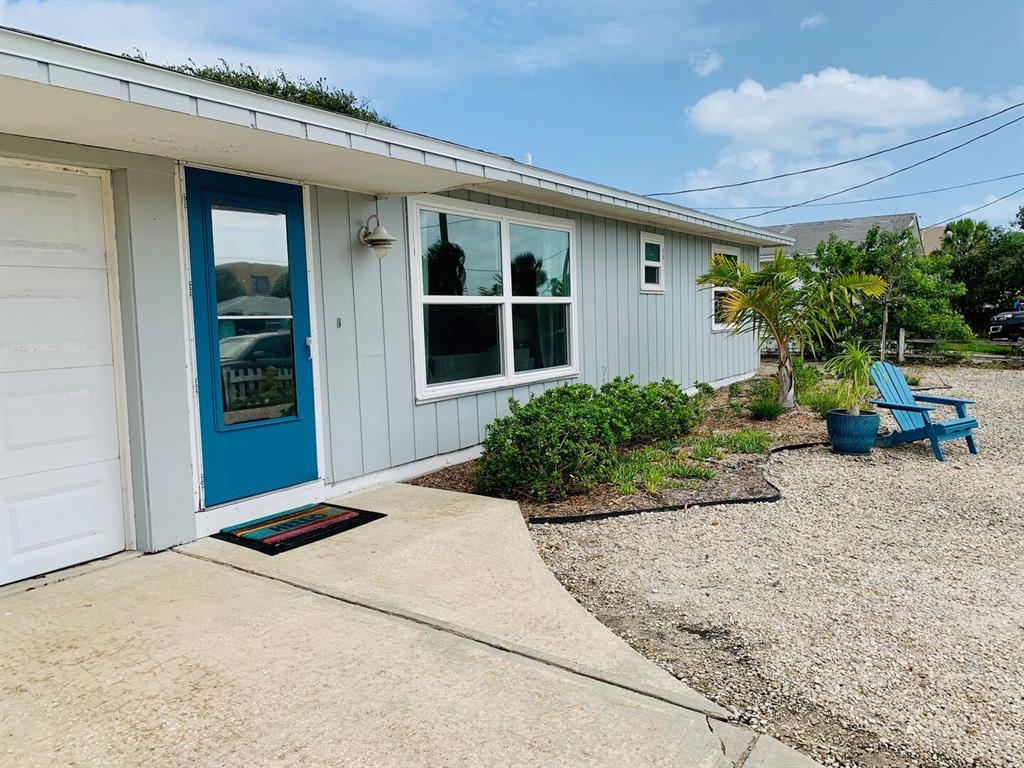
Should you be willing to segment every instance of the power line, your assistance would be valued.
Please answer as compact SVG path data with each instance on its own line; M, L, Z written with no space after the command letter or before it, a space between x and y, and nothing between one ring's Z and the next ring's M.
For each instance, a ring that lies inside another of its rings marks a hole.
M833 168L875 157L954 132L961 130L998 116L1018 107L1024 106L1024 102L1020 102L993 113L977 119L936 133L864 155L824 165L745 181L699 188L693 188L669 192L649 193L648 197L666 196L731 188L769 181Z
M978 185L1006 179L1024 176L1024 172L1020 172L1003 176L951 186L902 194L845 201L809 204L805 207L820 207L839 206L906 198L965 188ZM701 210L759 210L777 207L778 203L770 205L727 206L709 207L701 206Z
M941 225L964 217L1002 201L1024 191L1024 186L1008 194L965 212L928 226L932 227Z
M736 221L742 221L806 205L843 194L850 191L861 188L904 172L951 153L968 145L993 134L1000 130L1024 119L1023 115L998 126L986 132L936 154L883 175L829 194L823 195L798 203L788 205L738 218Z

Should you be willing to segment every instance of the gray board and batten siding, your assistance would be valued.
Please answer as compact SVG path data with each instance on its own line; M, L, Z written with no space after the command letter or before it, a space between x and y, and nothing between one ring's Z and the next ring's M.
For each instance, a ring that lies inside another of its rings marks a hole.
M474 192L454 191L447 194L453 199L575 220L578 273L572 280L576 293L580 373L577 377L470 394L424 403L416 402L406 200L398 197L375 200L370 196L325 188L311 189L314 266L317 273L323 401L329 481L337 482L479 444L490 421L507 413L510 395L521 401L561 383L580 381L597 386L617 376L633 375L641 383L668 377L689 388L696 381L716 382L748 375L758 367L758 350L751 334L736 336L711 330L709 292L696 286L696 276L707 270L713 239ZM640 293L639 247L641 230L665 236L665 293ZM382 262L356 250L358 227L375 211L398 241ZM758 248L744 245L740 256L752 269L757 267Z

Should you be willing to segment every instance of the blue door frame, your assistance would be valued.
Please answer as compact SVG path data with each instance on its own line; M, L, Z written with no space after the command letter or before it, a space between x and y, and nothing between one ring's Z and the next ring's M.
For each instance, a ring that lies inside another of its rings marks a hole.
M318 476L302 192L299 186L187 167L185 171L203 469L204 507L212 506L311 481ZM250 233L247 245L245 226L231 230L231 221L274 225L281 235L279 239ZM247 263L261 259L260 249L267 251L262 260L276 259L275 264ZM219 239L221 249L219 271L215 242ZM288 314L290 310L290 359L288 345ZM254 275L261 270L269 275Z

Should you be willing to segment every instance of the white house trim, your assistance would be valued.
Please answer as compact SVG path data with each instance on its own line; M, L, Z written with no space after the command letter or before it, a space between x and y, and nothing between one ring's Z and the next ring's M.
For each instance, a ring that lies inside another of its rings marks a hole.
M616 215L631 220L657 219L663 226L704 234L714 232L729 235L760 245L793 244L791 238L680 206L519 163L508 158L402 130L396 129L204 80L96 50L8 29L0 29L0 77L4 76L79 91L148 108L164 110L419 165L461 175L467 184L493 184L500 194L529 196L531 190L564 198L562 204L572 208L569 198L621 209Z

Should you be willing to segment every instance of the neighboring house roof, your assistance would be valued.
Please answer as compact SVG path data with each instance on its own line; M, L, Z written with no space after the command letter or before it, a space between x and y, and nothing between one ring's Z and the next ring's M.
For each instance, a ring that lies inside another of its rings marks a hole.
M925 254L929 254L941 248L946 225L937 225L921 229L921 235Z
M471 187L477 191L753 245L789 244L788 238L768 230L517 162L510 158L206 80L103 52L0 26L0 103L19 104L22 108L4 112L4 132L114 149L251 172L374 195L405 195Z
M286 316L291 315L291 302L289 298L283 298L259 295L244 295L220 302L217 306L217 315L248 316Z
M789 224L766 226L767 230L793 238L795 242L789 246L782 246L786 254L795 253L813 255L819 243L827 240L833 232L840 240L853 242L857 244L863 241L868 231L876 225L884 230L895 231L910 227L915 231L920 241L921 233L916 212L887 215L793 223ZM761 248L761 260L770 259L778 246Z

